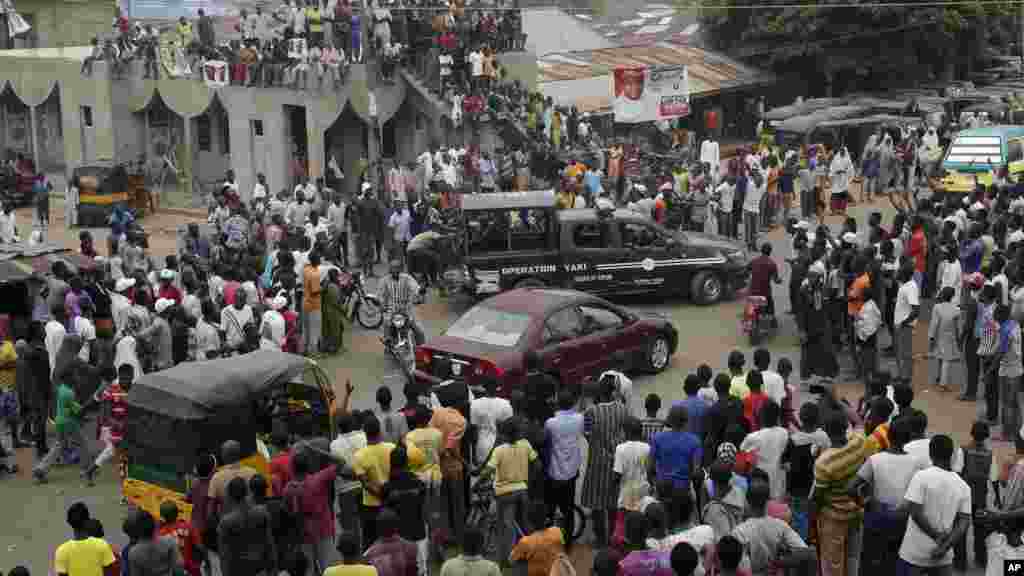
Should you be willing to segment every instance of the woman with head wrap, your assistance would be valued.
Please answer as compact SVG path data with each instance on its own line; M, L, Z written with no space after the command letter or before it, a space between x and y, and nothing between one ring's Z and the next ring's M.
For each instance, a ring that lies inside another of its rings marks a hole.
M889 193L897 176L898 162L895 153L892 137L889 133L885 133L878 149L878 160L879 164L878 187L874 192L880 194L885 194Z
M322 295L322 315L323 319L322 330L322 344L327 352L332 354L343 348L344 324L345 311L342 302L343 298L340 283L340 272L336 267L329 270Z
M287 334L287 327L285 319L281 312L287 305L287 299L283 292L282 292L269 301L269 309L263 313L260 328L260 348L281 351L284 346Z
M128 364L132 365L134 372L133 382L140 376L144 374L139 356L138 344L135 335L141 328L141 322L136 316L127 316L123 334L117 342L115 346L114 369L117 370L124 364Z
M807 277L803 280L798 293L798 302L794 306L801 344L801 378L806 380L815 375L825 378L834 378L839 371L832 344L831 330L824 298L826 269L823 263L819 261L813 263L808 270Z

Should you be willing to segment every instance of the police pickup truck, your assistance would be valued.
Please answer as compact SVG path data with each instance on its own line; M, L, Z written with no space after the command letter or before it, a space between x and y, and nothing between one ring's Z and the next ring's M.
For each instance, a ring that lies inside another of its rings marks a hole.
M593 209L555 210L555 194L550 191L472 195L463 197L463 216L462 269L457 272L464 289L472 295L483 296L521 287L565 287L603 295L654 293L688 294L695 302L711 305L747 283L750 272L750 260L742 244L720 236L669 230L635 212L627 210L601 211Z

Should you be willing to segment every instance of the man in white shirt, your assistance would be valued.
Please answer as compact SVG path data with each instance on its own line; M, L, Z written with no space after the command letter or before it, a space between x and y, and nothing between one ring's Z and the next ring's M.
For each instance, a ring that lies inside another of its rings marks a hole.
M50 311L50 318L45 325L45 338L44 342L46 347L50 364L51 378L54 372L56 359L66 333L64 325L65 312L64 306L55 304Z
M770 370L771 360L771 356L769 350L762 348L754 350L753 359L754 368L761 373L763 382L762 391L781 407L786 396L786 389L785 382L781 375L774 371Z
M482 66L483 60L483 56L482 51L478 48L469 54L468 59L470 64L472 77L474 85L478 87L480 83L483 72Z
M16 215L14 211L15 206L12 201L4 202L2 213L0 213L0 242L9 243L14 243L19 242L16 229Z
M225 342L229 348L236 350L242 347L246 339L245 331L247 326L254 323L252 308L247 304L247 297L245 291L237 290L235 294L235 300L232 306L224 307L221 314L221 327L225 334Z
M908 487L904 500L910 512L906 530L899 552L900 558L912 567L910 574L922 574L927 570L934 574L951 574L953 558L952 546L962 538L971 520L972 508L970 488L959 475L951 471L951 460L953 456L954 446L952 439L944 435L937 435L930 440L929 447L932 466L915 474Z
M896 337L894 341L898 371L898 380L907 385L911 385L913 366L912 349L913 335L920 309L919 288L913 278L914 266L905 266L899 270L897 277L901 284L898 291L894 311L894 325L896 329Z
M718 217L719 229L719 234L723 236L731 236L732 229L732 213L735 191L735 177L730 175L723 180L716 190L716 192L719 196L719 213Z
M396 203L396 209L391 215L388 222L388 227L392 229L393 233L394 248L395 256L399 258L404 262L408 244L411 239L411 216L405 202L400 201Z
M330 237L338 239L341 256L341 260L344 266L348 267L348 241L347 216L348 204L345 202L340 194L335 193L331 198L332 204L328 207L327 216L329 225Z
M254 187L252 195L252 199L261 202L265 201L267 196L266 181L265 175L262 173L257 173L257 182Z
M486 462L491 451L496 441L497 427L499 423L514 416L514 411L509 401L497 396L497 382L492 379L486 382L484 396L471 401L470 410L471 424L477 427L477 437L475 449L475 457L478 464Z
M82 347L79 352L79 358L88 363L90 361L91 349L97 338L95 326L92 320L94 309L93 303L90 299L83 297L79 302L80 314L73 319L73 333L79 336L82 341Z
M757 250L757 239L760 222L760 204L767 187L767 176L761 171L759 166L755 164L748 184L743 206L744 230L744 240L751 251Z

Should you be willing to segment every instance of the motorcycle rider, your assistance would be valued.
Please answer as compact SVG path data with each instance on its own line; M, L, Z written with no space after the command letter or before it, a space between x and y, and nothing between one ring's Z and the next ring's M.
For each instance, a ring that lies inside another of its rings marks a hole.
M766 241L761 247L761 256L754 259L751 266L750 295L764 297L767 301L765 312L771 319L772 327L777 327L777 319L775 313L775 305L772 290L772 283L781 284L778 266L771 256L772 252L772 245Z
M425 343L425 335L421 325L414 314L414 307L425 291L411 275L404 273L401 262L397 260L391 260L389 267L390 273L381 283L379 294L384 308L384 318L388 323L394 313L401 313L406 315L410 327L413 332L416 346Z

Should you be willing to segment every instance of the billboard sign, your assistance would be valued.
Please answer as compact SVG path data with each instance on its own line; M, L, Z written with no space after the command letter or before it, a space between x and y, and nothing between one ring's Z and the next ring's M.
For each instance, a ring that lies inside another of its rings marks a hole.
M613 106L615 121L621 123L635 123L665 120L688 116L690 112L687 66L630 66L628 67L616 67L612 74Z

